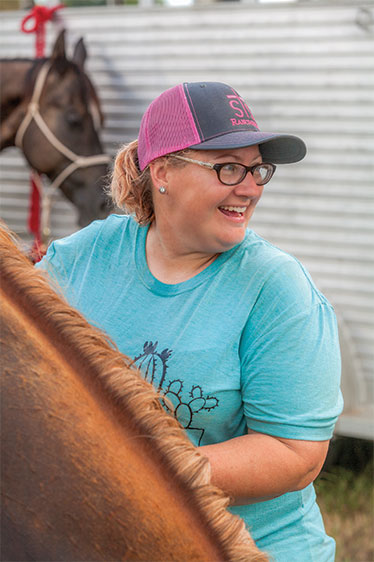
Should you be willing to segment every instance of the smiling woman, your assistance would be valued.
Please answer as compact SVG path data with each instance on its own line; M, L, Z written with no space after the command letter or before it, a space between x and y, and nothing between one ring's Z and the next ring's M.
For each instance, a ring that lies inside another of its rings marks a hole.
M41 265L60 286L67 299L113 339L121 351L130 356L157 390L175 407L173 413L202 454L210 460L213 482L231 495L231 510L244 519L260 549L267 551L275 562L333 562L335 541L326 535L312 485L322 466L335 423L342 406L339 388L340 362L336 322L333 310L298 260L275 247L247 227L277 164L298 162L307 152L302 140L292 135L260 131L248 106L234 89L222 83L201 82L176 85L154 100L143 117L138 139L118 151L112 182L112 195L116 204L127 211L127 216L113 215L67 238L53 243Z
M204 166L197 166L194 159L178 155L170 157L168 162L160 158L150 163L150 174L154 184L167 186L167 197L159 197L154 199L155 219L150 226L148 238L150 260L149 264L152 272L152 257L159 256L153 264L155 277L170 283L171 266L176 276L172 282L184 281L195 275L211 263L211 259L242 242L250 219L262 194L263 186L257 183L253 174L245 174L241 171L236 184L227 186L222 180L229 173L225 168L232 169L244 162L248 162L253 166L257 162L261 162L260 148L256 145L251 147L232 149L229 154L225 150L203 151L199 154ZM156 248L167 237L169 232L178 232L178 237L173 236L169 244L166 252ZM170 161L175 157L187 162L185 168L174 167ZM227 164L227 158L237 162ZM213 162L208 164L208 158Z

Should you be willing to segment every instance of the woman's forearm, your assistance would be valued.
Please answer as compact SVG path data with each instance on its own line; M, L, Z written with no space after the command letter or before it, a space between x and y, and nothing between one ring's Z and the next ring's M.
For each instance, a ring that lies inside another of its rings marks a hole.
M319 442L282 439L263 434L251 432L247 435L241 436L222 443L200 447L200 452L209 459L212 472L212 483L229 494L233 505L240 505L262 501L276 497L288 492L302 489L315 479L321 469L328 450L328 441Z

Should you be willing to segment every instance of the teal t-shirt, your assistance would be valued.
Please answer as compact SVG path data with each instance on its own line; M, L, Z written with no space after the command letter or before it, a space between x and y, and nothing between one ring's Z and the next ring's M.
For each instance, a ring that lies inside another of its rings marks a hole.
M248 429L280 437L316 441L329 439L343 404L339 390L340 360L336 320L331 306L316 288L306 271L296 259L270 244L250 230L241 244L222 254L205 270L185 282L171 285L160 282L149 271L146 260L145 244L148 227L140 227L130 216L112 215L104 221L97 221L72 236L52 243L46 256L39 265L57 282L69 303L81 311L90 322L106 332L122 352L134 359L146 379L167 396L174 406L174 413L195 445L218 443L246 433ZM266 502L230 508L245 520L257 545L271 554L277 562L331 562L334 558L335 542L325 534L312 484L302 491L292 492Z

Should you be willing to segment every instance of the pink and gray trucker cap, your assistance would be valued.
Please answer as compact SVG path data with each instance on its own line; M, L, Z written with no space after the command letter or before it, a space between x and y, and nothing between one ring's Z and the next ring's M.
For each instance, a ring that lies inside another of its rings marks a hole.
M152 102L146 111L141 122L138 141L138 157L140 170L144 169L151 161L161 156L187 148L198 150L210 150L240 148L259 144L263 160L277 164L298 162L306 155L306 148L304 142L296 136L285 134L260 131L250 110L238 93L228 85L217 82L195 82L181 84L165 91Z

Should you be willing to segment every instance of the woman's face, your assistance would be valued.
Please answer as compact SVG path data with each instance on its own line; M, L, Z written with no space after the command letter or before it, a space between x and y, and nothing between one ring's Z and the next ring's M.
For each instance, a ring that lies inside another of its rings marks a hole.
M243 240L248 223L262 194L263 186L258 186L250 173L237 186L226 186L220 182L215 171L192 163L186 163L184 167L173 166L171 162L166 167L162 160L151 163L151 170L154 187L153 197L155 210L155 226L176 252L189 253L214 254L229 250ZM211 163L236 162L251 166L262 161L258 145L246 148L210 151L195 151L188 154L190 158ZM162 185L166 188L166 194L160 194L158 188Z

